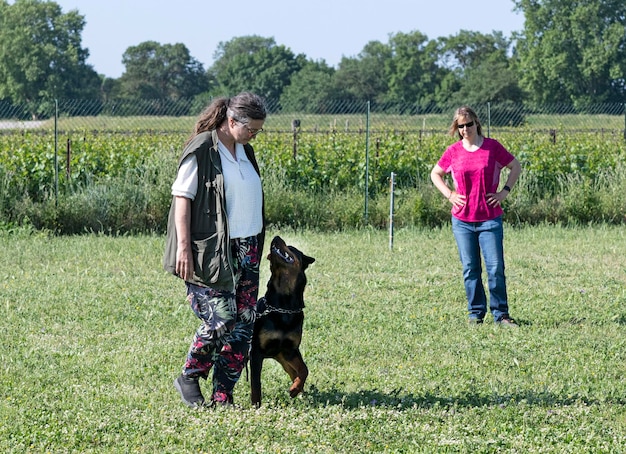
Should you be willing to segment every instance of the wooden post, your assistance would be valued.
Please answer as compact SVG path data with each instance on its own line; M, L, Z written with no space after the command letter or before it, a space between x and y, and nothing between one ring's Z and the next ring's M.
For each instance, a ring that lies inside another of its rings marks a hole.
M66 156L66 176L68 180L68 182L71 176L71 140L70 138L67 139Z
M299 119L294 119L291 124L292 128L293 136L293 158L295 161L297 154L297 137L301 123Z

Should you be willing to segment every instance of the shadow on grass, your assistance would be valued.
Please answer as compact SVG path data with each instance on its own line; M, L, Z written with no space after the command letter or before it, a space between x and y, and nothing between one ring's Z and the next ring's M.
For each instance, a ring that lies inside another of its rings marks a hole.
M622 315L614 317L614 321L619 325L626 325L626 315Z
M423 408L427 409L440 407L444 409L458 407L491 407L498 406L503 408L510 405L516 405L522 403L533 406L548 407L564 406L576 404L594 405L601 404L612 404L621 405L626 404L626 398L621 398L615 401L607 402L580 396L563 396L546 393L539 393L530 391L525 393L486 396L482 395L467 395L452 397L445 397L429 394L418 396L410 394L403 394L401 390L395 389L388 392L383 392L376 389L347 393L337 389L333 389L322 391L313 386L306 393L305 398L315 406L340 406L349 409L367 407L381 407L394 408L401 411L416 408Z

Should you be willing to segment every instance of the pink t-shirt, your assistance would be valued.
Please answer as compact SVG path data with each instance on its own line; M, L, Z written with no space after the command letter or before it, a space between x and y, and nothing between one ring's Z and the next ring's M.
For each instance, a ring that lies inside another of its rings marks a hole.
M451 212L454 217L465 222L480 222L494 219L502 215L503 211L501 206L489 206L486 199L486 194L497 192L501 170L513 161L514 156L505 149L498 141L488 138L484 138L483 143L478 150L471 152L466 150L460 140L448 147L438 162L439 167L447 173L451 173L455 188L458 193L466 196L466 203L464 207L453 206Z

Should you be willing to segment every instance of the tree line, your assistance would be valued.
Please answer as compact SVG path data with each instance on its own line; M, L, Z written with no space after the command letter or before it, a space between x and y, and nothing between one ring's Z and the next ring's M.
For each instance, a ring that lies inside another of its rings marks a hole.
M87 99L101 102L158 99L173 102L192 99L195 112L213 97L251 90L270 100L281 110L311 113L327 113L337 100L370 102L380 106L409 105L428 107L467 103L511 103L544 104L561 103L577 105L626 102L626 3L622 0L512 0L515 9L525 16L524 29L507 36L497 30L487 34L462 29L455 35L430 39L419 31L391 33L387 42L373 41L367 43L356 57L343 57L336 68L321 60L312 60L276 42L273 37L241 36L218 44L212 65L206 69L182 43L169 44L147 41L127 48L122 57L125 70L119 78L109 78L99 74L86 61L90 52L82 46L81 34L87 22L77 9L65 13L55 1L30 0L0 1L0 103L22 106L19 115L36 118L46 115L55 99Z

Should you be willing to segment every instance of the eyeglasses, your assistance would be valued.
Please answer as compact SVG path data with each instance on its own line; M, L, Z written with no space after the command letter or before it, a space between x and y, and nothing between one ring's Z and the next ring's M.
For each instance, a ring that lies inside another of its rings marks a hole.
M468 128L474 126L474 121L463 124L458 124L458 129L463 129L467 127Z
M255 129L250 128L247 124L239 120L233 118L233 120L245 127L250 135L253 136L255 136L260 133L264 131L264 129L263 128Z

